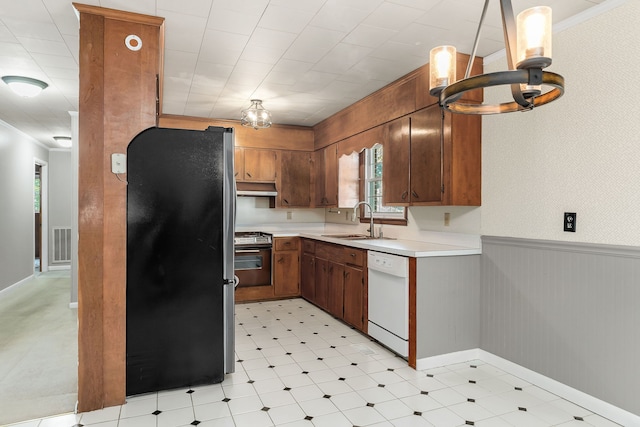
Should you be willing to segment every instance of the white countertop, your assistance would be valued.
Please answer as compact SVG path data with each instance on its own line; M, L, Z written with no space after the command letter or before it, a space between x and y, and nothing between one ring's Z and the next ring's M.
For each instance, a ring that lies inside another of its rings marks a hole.
M326 242L386 253L417 258L428 257L476 255L481 254L481 248L451 245L431 242L418 241L402 239L377 239L351 240L325 236L324 234L342 234L339 232L330 232L322 230L280 230L274 229L270 230L262 229L260 230L271 233L275 237L300 237L309 238Z

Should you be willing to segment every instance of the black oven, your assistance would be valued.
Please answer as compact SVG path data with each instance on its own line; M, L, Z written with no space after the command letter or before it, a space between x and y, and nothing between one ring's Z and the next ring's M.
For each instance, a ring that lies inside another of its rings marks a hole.
M235 274L239 280L238 287L263 286L271 286L272 282L271 272L272 248L272 244L271 235L265 233L251 232L236 232L235 241L234 266Z

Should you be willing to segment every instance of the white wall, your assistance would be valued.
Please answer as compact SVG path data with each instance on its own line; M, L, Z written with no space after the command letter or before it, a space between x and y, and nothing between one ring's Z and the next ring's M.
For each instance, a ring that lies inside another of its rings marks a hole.
M32 275L34 270L34 203L33 199L34 173L34 158L48 162L48 151L26 135L17 131L0 120L0 243L0 290L12 285Z
M325 209L277 209L269 208L269 199L265 197L247 197L243 196L237 198L237 211L236 224L238 228L270 224L282 225L312 223L324 223L325 219ZM286 218L289 211L291 215L291 219Z
M640 239L640 80L636 77L640 66L637 43L640 38L640 0L630 0L623 5L555 35L553 42L553 65L548 69L563 75L566 81L566 94L555 102L530 112L483 117L483 167L482 234L489 235L624 245L640 245ZM572 233L563 232L563 212L577 212L577 231ZM505 69L505 61L501 60L485 66L487 72Z
M52 265L53 255L53 239L51 230L55 227L71 227L72 223L72 170L71 150L67 149L50 150L49 157L49 230L49 264Z

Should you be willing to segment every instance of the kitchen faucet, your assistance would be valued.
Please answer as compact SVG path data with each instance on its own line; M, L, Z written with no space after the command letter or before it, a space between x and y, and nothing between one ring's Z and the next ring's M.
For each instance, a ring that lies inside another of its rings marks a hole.
M374 224L373 211L371 206L368 202L362 201L358 201L353 208L352 218L352 222L354 222L356 218L356 209L361 205L365 205L369 208L370 212L370 238L375 238L374 229Z

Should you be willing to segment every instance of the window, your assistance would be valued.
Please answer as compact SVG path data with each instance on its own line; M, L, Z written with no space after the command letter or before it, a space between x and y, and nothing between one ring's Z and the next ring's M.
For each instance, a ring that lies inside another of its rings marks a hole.
M373 216L376 222L383 223L406 224L406 211L404 207L390 206L386 206L382 204L383 186L382 176L383 172L383 147L379 144L375 144L372 148L364 150L364 178L363 180L364 186L363 190L364 200L370 204L373 210ZM369 219L369 210L366 208L360 208L360 219Z

